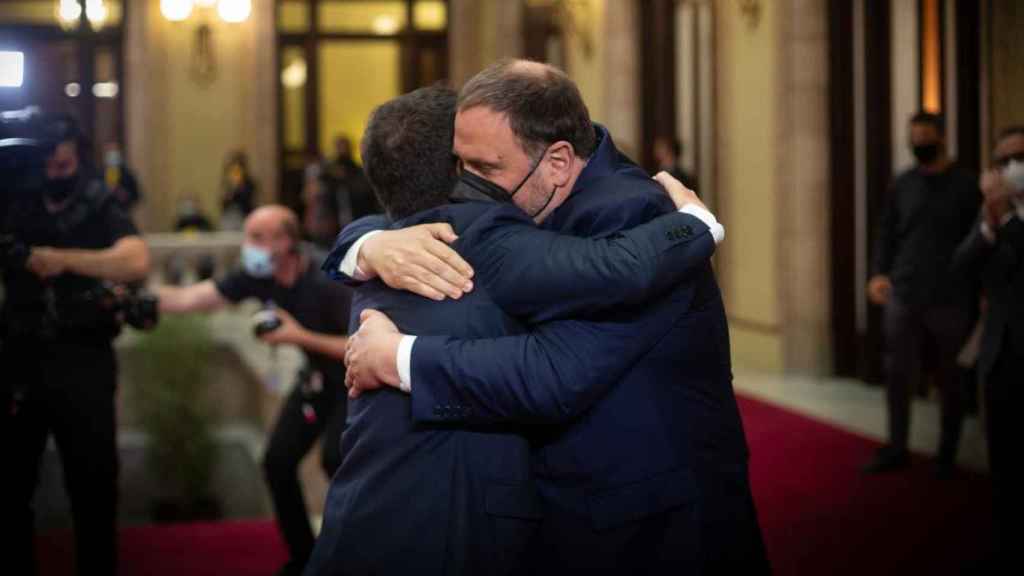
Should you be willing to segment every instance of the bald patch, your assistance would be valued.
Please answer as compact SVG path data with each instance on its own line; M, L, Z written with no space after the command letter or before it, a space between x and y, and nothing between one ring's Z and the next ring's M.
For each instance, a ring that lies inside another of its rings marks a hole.
M299 240L299 221L297 215L288 207L277 204L269 204L256 209L246 218L245 227L246 231L260 229L266 231L271 229L281 231L295 242Z

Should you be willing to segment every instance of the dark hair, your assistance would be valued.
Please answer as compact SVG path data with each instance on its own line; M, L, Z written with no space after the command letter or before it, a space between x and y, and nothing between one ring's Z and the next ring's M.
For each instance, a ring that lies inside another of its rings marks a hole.
M943 137L945 130L945 124L943 116L937 114L924 111L920 111L912 116L910 122L912 124L918 124L929 125L935 128L939 135Z
M596 148L596 135L586 106L577 87L561 70L549 65L520 60L504 60L490 66L473 77L463 87L458 100L459 111L482 106L507 116L511 128L523 149L531 156L539 154L541 150L558 141L566 141L572 145L577 156L587 159Z
M1024 125L1012 125L1002 129L998 134L996 140L996 144L1006 138L1013 136L1024 136Z
M386 102L372 112L361 143L363 169L381 204L392 219L399 219L423 210L445 204L456 180L455 163L452 148L456 95L453 90L440 86L419 89Z

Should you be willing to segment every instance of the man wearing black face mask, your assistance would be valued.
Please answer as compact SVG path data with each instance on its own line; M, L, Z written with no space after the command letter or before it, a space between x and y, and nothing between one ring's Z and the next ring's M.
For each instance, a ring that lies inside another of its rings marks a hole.
M21 194L12 205L2 228L31 249L23 266L8 266L4 272L5 300L0 315L0 325L4 326L0 391L0 451L5 457L4 472L0 476L0 524L9 544L5 567L10 574L35 574L32 502L40 461L49 433L53 434L61 459L71 503L76 540L76 561L79 574L116 574L117 451L114 395L117 378L116 361L111 343L120 325L90 297L102 282L131 282L145 279L149 269L149 252L134 225L102 183L80 167L79 137L71 121L62 121L57 143L45 159L45 188L38 194Z
M941 434L936 472L939 477L948 476L953 470L964 410L963 384L955 361L969 331L971 303L970 292L965 276L949 272L952 255L959 243L971 230L981 199L975 177L956 165L946 154L942 117L921 111L910 120L910 144L918 164L897 177L890 188L878 233L871 277L866 288L871 302L884 307L884 336L886 344L886 365L889 441L863 469L867 474L889 471L908 466L908 441L911 394L923 372L924 346L930 343L934 351L936 383L941 393Z

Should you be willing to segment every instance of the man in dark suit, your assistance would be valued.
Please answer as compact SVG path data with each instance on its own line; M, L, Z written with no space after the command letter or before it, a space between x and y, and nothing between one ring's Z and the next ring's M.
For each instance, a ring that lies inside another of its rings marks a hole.
M455 172L450 153L455 109L455 93L442 88L427 88L402 96L375 110L362 141L367 175L397 227L446 221L460 237L453 245L476 268L477 288L462 298L435 303L415 295L391 289L379 281L362 284L356 292L352 308L363 324L372 321L371 307L387 311L405 330L477 338L523 333L525 321L606 307L625 301L639 301L666 289L690 270L703 267L715 246L708 226L689 214L674 214L606 240L584 240L541 231L521 211L470 188L455 189L453 205L448 203ZM416 424L410 417L410 398L400 391L387 389L350 400L348 427L342 439L344 460L332 483L325 508L324 526L306 574L494 574L519 572L542 512L530 471L529 448L521 427L483 425L461 428L435 424ZM546 299L524 296L521 284L543 284L572 303L568 306L546 304ZM537 337L564 340L560 332L540 329ZM336 274L340 256L327 260L324 268ZM559 359L566 352L553 348L552 356ZM606 291L594 292L597 285L609 285ZM498 274L514 268L516 275Z
M1024 369L1024 125L1004 129L999 138L994 153L994 168L982 176L981 187L985 199L978 224L953 255L956 270L980 278L987 304L981 349L978 361L978 374L984 393L989 462L992 477L997 554L1007 557L1011 522L1016 522L1022 510L1020 492L1023 477L1013 463L1017 437L1016 412L1021 405L1021 386Z
M537 426L533 462L545 514L534 570L546 574L764 573L769 571L749 486L745 437L732 388L727 326L719 291L709 263L662 296L640 305L578 314L569 320L547 322L544 327L565 326L566 337L555 344L580 360L573 364L540 349L534 334L494 339L462 339L449 336L406 336L380 316L362 328L347 357L352 394L386 385L411 391L413 421L422 423L471 425L530 424ZM641 169L618 152L606 130L593 124L574 84L558 69L534 62L508 61L495 64L470 80L460 94L453 147L462 164L462 183L512 200L545 228L593 238L611 237L669 211L663 195ZM394 245L406 242L403 231L384 231L358 245L344 234L336 249L345 250L363 277L394 269ZM568 307L570 303L543 286L522 282L520 290ZM617 357L638 358L623 367Z
M945 477L953 472L964 412L964 387L956 358L967 337L970 324L970 289L963 275L949 275L952 253L971 228L980 200L975 177L954 163L945 150L944 123L941 117L923 111L912 118L909 125L909 140L918 164L898 176L889 189L884 212L878 229L872 274L867 287L869 301L884 308L883 324L889 429L889 440L862 469L869 474L893 471L909 466L910 399L925 369L923 348L930 343L934 350L936 383L941 395L941 435L935 475Z

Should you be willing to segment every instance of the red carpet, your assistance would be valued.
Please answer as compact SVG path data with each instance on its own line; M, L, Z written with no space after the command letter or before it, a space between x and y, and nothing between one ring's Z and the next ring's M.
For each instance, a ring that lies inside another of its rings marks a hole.
M858 467L872 455L877 443L756 400L741 398L740 405L750 443L752 483L768 551L777 575L977 574L979 561L985 557L991 519L990 484L984 475L963 473L945 482L933 479L930 462L919 458L908 472L880 477L860 477ZM122 576L204 575L271 576L285 559L284 546L270 521L231 522L215 524L127 527L121 533ZM71 574L71 537L69 531L43 534L37 543L44 576Z
M767 548L776 574L882 575L887 574L979 574L979 565L987 555L991 521L991 488L987 476L963 472L948 480L936 480L932 475L932 461L917 458L910 470L890 475L863 477L858 472L859 466L871 458L878 443L756 400L740 398L740 405L750 445L752 485Z

